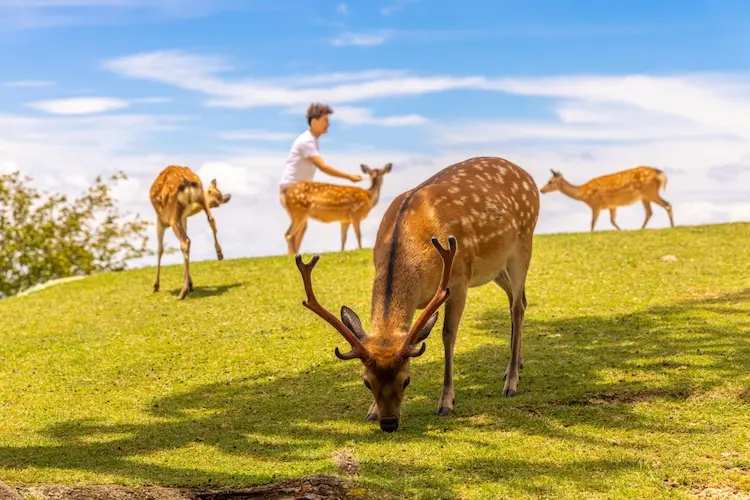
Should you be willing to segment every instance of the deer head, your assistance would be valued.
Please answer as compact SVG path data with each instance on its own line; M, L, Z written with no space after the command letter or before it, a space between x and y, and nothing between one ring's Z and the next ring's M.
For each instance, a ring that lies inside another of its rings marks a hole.
M231 197L231 194L222 194L222 193L217 186L217 182L216 179L212 179L210 183L209 187L206 191L206 195L208 200L209 207L213 209L217 207L230 201Z
M388 162L382 169L375 169L371 168L365 164L360 165L362 171L370 177L373 184L380 180L386 174L391 172L392 166L392 162Z
M540 189L540 193L546 193L550 192L559 191L564 180L562 174L558 171L550 169L552 175L548 182Z
M378 418L381 429L386 432L393 432L397 430L400 419L400 408L407 388L410 382L410 359L421 356L425 352L426 346L424 342L429 335L438 318L437 310L448 298L450 294L448 284L457 248L456 237L448 237L449 249L442 247L437 238L432 238L432 242L442 258L442 277L436 293L407 333L395 332L391 335L371 336L364 331L360 319L352 310L345 306L341 308L341 320L324 308L316 299L311 285L311 273L319 258L316 254L308 264L304 264L300 255L296 255L296 262L302 276L307 298L303 305L327 321L344 337L351 346L351 350L342 354L337 347L333 352L341 360L359 359L364 365L363 383L371 391L378 409Z

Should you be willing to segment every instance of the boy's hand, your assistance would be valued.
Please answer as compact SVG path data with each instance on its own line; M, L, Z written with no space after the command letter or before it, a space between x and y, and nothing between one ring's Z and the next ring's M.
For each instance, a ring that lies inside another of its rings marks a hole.
M349 180L356 183L356 182L360 182L362 180L362 176L355 174L353 174L349 176Z

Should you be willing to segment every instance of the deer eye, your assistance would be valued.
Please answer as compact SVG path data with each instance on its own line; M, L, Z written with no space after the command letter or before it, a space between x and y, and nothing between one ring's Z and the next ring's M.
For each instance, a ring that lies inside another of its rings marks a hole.
M404 389L409 385L410 381L410 377L409 377L404 381L403 388Z
M370 390L372 390L370 383L365 379L364 381L364 385Z

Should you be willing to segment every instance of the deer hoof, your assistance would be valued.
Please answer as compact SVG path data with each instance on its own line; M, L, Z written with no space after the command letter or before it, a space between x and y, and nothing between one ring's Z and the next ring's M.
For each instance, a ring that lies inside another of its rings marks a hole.
M160 287L158 284L155 284L153 287L153 292L158 292Z
M378 416L377 413L368 413L364 420L364 421L369 422L373 422L378 420Z
M181 290L178 296L177 295L177 300L183 300L187 294L187 290Z
M445 416L451 414L453 410L451 409L453 408L443 407L442 407L437 410L436 415L441 416Z
M514 390L510 389L504 389L503 392L503 396L506 397L512 397L516 395L518 393Z

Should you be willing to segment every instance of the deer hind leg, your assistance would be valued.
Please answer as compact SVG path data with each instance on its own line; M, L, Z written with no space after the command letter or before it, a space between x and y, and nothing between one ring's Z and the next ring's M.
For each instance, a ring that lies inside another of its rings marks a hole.
M657 204L663 207L666 211L668 215L670 223L670 227L674 227L673 215L672 208L671 204L662 198L657 193L656 200L652 200Z
M511 281L507 269L505 269L498 275L494 281L506 294L508 298L509 308L509 315L511 323L511 332L512 334L513 316L513 293ZM524 290L522 297L522 300L524 308L527 306L526 295ZM523 367L523 358L521 354L519 366L521 370ZM507 378L508 370L507 367L503 377L504 382Z
M653 214L650 201L643 198L642 202L645 210L645 218L641 229L645 229L646 226Z
M177 298L178 300L182 300L188 292L192 281L189 270L189 264L190 240L185 231L183 226L184 220L179 220L172 223L171 226L180 243L180 247L182 252L184 261L183 284L180 292Z
M345 245L347 237L347 233L350 225L350 223L346 222L341 222L341 251L343 252L345 249Z
M517 253L509 258L507 269L512 291L511 308L511 354L509 364L506 371L506 377L503 392L504 396L516 396L522 353L522 333L526 306L525 293L525 285L528 267L530 260L530 248L527 256Z
M307 227L307 223L308 221L306 217L301 227L295 236L295 253L298 253L300 248L302 239L306 231Z
M205 212L210 226L212 230L215 246L216 255L218 260L223 260L223 253L220 245L217 238L217 230L214 217L213 216L208 205L208 203L204 198L203 207Z
M154 281L153 290L154 292L158 292L160 287L160 270L162 258L164 250L163 243L165 231L166 227L162 223L160 219L157 219L156 227L157 233L157 265L155 283Z
M456 287L456 290L452 289L450 298L446 301L445 310L445 316L443 324L442 336L444 348L444 379L437 411L437 415L447 415L452 412L455 402L455 397L453 376L454 356L454 350L458 327L466 302L466 290Z
M609 208L610 214L610 219L612 224L616 229L616 230L620 231L622 229L617 225L616 220L616 208L611 208L610 210Z
M288 245L288 254L296 254L299 248L301 241L301 235L297 238L297 233L302 232L304 234L303 227L306 227L306 216L299 216L291 215L292 221L288 229L284 235Z

